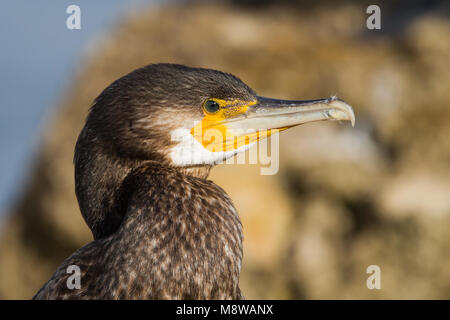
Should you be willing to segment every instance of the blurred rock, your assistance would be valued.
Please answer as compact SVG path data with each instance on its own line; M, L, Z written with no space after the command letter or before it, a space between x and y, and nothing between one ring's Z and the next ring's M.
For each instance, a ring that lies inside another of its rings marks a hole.
M48 130L43 138L35 167L20 201L3 226L0 238L0 298L30 298L64 258L91 239L89 231L83 222L75 199L72 160L75 142L92 101L110 82L138 67L155 62L174 62L217 69L236 74L263 96L304 99L337 95L353 105L356 113L356 126L353 130L348 124L328 123L310 124L282 133L280 137L280 172L274 176L260 176L258 166L242 165L223 165L213 170L211 177L231 195L243 219L245 249L241 283L246 298L450 298L450 203L450 126L449 107L450 59L450 21L444 17L430 14L418 17L406 27L404 38L391 38L388 34L368 35L365 26L365 7L355 2L341 6L309 4L304 10L271 4L257 9L219 4L181 4L156 8L130 16L107 37L98 43L73 81L56 114L48 122ZM382 290L368 290L366 268L371 264L380 265L382 274Z

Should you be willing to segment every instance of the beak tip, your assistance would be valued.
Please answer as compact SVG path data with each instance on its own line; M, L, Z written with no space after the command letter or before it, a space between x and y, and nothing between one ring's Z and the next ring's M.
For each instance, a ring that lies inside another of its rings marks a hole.
M355 116L353 110L352 110L350 118L350 120L352 127L355 127Z
M345 114L345 118L337 118L337 120L346 120L351 122L352 127L356 126L355 125L355 115L353 109L348 103L341 99L336 96L333 96L329 98L329 104L335 107L339 110L343 112Z

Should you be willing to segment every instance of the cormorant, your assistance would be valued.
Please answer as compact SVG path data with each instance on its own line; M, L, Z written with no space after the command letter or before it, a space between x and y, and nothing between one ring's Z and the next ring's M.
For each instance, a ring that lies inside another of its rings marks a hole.
M94 240L78 250L65 260L33 298L38 299L242 299L239 283L242 255L242 228L239 216L231 200L224 190L207 179L211 167L232 156L272 133L307 122L323 120L348 120L354 123L354 113L349 105L335 97L325 99L296 101L271 99L259 96L236 76L218 71L173 64L152 64L134 71L113 82L95 100L76 144L74 157L76 194L82 215L93 234ZM72 274L67 269L74 264L80 271L80 288L69 289L68 281Z

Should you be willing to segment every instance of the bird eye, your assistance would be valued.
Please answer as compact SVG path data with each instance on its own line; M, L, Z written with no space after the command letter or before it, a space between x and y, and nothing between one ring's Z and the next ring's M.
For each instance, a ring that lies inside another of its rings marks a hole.
M209 113L216 113L220 108L219 104L215 101L213 100L207 100L204 104L204 110Z

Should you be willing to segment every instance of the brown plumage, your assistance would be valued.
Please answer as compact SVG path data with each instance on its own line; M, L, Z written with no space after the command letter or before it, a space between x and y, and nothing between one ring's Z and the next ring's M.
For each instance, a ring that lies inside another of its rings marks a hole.
M293 106L298 108L325 106L329 109L347 111L336 98L310 101L283 101L259 97L237 77L219 71L168 64L156 64L139 69L117 80L104 90L94 102L77 143L74 157L76 193L82 215L93 234L94 240L78 250L65 260L49 280L35 295L34 299L242 299L239 287L239 276L242 258L242 229L240 220L232 201L224 191L207 178L212 166L239 151L219 155L206 152L207 158L197 156L200 144L194 141L173 153L179 142L173 140L172 133L179 128L190 128L209 114L204 110L205 102L212 98L233 102L232 107L223 107L231 120L244 122L265 112L273 116L273 110L288 110L292 114ZM79 266L81 273L81 289L69 289L66 282L72 274L66 272L70 265ZM322 107L319 120L340 118L323 111ZM194 152L192 159L186 156ZM236 108L242 108L239 114Z
M241 297L238 285L238 279L242 255L242 233L240 221L231 201L222 189L210 181L185 174L150 161L131 171L122 183L122 187L127 189L127 205L125 216L119 229L110 236L96 240L79 250L64 262L44 288L35 296L38 298L157 299L237 299ZM74 264L81 268L81 290L69 290L66 285L67 267Z

